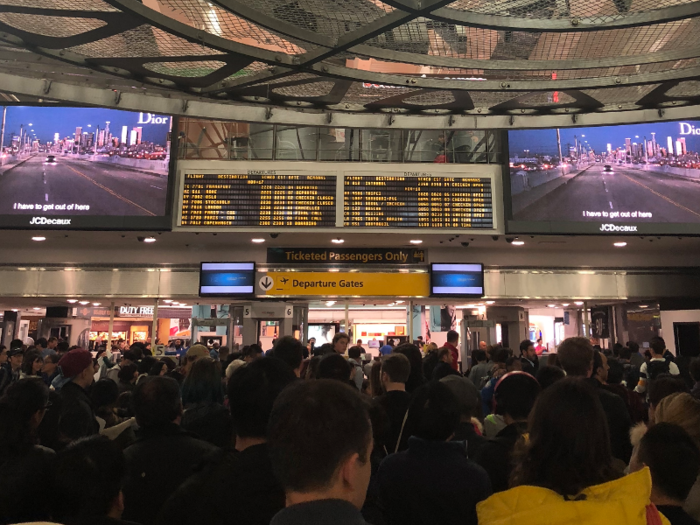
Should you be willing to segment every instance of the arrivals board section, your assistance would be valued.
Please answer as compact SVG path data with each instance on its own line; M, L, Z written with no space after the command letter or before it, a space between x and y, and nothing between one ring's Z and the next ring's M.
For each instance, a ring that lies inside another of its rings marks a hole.
M493 229L493 215L491 178L434 176L430 174L410 174L383 176L357 175L346 173L344 180L344 227L391 228L454 228Z
M287 227L336 227L336 176L319 174L285 174L273 170L263 171L250 170L246 173L226 174L185 174L180 222L181 226L264 227L268 226Z

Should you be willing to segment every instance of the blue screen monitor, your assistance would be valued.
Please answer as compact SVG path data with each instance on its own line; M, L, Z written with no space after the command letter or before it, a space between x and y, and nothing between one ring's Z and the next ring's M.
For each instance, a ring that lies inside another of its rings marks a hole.
M484 296L484 272L482 264L459 264L433 263L431 266L431 276L430 293L431 297L451 297L480 298Z
M255 288L255 263L250 262L238 263L203 262L200 269L200 279L199 296L206 296L237 297L250 297L254 296Z

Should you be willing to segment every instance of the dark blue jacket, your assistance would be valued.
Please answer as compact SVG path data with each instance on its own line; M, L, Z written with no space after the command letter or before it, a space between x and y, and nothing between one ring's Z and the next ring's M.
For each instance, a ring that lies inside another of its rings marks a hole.
M388 456L380 466L377 477L380 504L384 510L388 525L477 525L476 504L486 499L491 493L491 485L487 474L483 468L467 458L465 442L427 441L414 436L409 439L408 450Z

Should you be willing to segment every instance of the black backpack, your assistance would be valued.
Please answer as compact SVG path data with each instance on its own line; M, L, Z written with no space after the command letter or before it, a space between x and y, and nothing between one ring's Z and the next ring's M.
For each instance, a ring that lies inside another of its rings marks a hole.
M658 378L658 376L662 374L666 374L670 373L670 368L669 361L665 360L661 361L650 361L647 365L647 377L648 383Z
M640 372L638 367L629 363L623 364L624 372L624 378L628 389L632 390L638 385L640 377Z

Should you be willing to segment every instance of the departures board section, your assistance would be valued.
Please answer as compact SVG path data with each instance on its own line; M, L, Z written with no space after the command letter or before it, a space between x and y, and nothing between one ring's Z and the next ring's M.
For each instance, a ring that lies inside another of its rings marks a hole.
M246 227L336 227L336 189L337 179L336 175L292 174L274 170L249 170L245 173L227 174L185 174L180 225L185 226Z
M360 175L346 172L344 179L344 226L354 228L430 228L493 229L493 217L491 178L434 176L430 173L417 173L409 172L388 176Z

